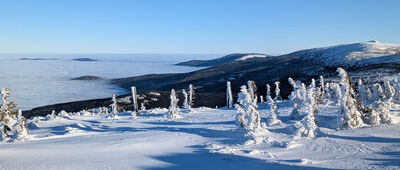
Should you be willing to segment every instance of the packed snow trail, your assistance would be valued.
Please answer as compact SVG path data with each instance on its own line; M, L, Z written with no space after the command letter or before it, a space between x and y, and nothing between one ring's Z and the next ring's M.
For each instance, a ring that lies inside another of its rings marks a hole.
M115 120L105 115L84 112L65 117L56 116L38 118L37 129L30 129L30 136L27 140L0 144L0 169L315 169L323 168L342 169L398 169L400 165L400 124L383 124L375 126L368 126L357 129L345 130L334 130L334 121L337 115L338 107L317 107L320 111L316 116L319 129L315 138L303 138L294 136L296 121L288 121L291 108L286 100L278 104L278 118L284 122L267 128L268 132L261 132L251 137L247 136L235 126L236 110L202 108L182 109L182 118L173 120L163 117L168 109L153 109L140 114L135 118L128 112L119 113ZM262 122L266 122L266 116L269 112L269 104L259 104L259 110L262 117ZM391 110L397 122L400 107L396 106Z

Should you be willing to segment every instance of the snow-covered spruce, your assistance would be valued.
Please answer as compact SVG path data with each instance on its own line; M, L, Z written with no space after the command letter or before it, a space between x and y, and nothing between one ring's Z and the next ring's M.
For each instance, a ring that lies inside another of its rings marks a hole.
M273 84L275 84L275 96L274 100L277 101L281 101L282 99L280 92L280 83L281 82L277 81Z
M185 89L182 89L182 93L184 97L183 106L183 108L188 109L190 108L189 102L189 98L188 94Z
M237 109L237 113L236 124L241 128L248 130L255 130L261 128L261 123L260 125L261 120L260 115L254 104L253 100L246 86L242 85L241 88L240 92L238 95L238 104L235 104L235 108Z
M271 103L272 99L273 100L271 96L271 88L269 84L266 84L266 103Z
M393 98L396 92L394 87L392 86L388 80L384 81L384 91L386 98L384 98L388 101L391 101Z
M325 86L325 80L323 76L320 76L320 80L319 81L320 87L318 89L319 97L319 101L317 101L323 103L325 99L325 95L326 91Z
M120 110L120 106L118 104L117 100L117 96L115 93L112 98L112 102L113 102L111 105L112 113L114 114L118 114Z
M231 87L231 82L229 81L227 81L226 86L226 104L227 108L232 108L233 106L233 97Z
M133 112L136 112L137 114L138 110L138 98L137 91L135 86L132 86L131 88L132 94L133 110Z
M22 116L22 111L20 110L17 111L16 106L17 106L14 102L9 100L10 94L10 90L7 88L3 88L1 92L2 94L2 99L3 103L0 109L0 141L17 140L21 140L25 138L28 134L28 131L26 125L26 121L25 117Z
M267 120L266 124L269 126L270 126L281 123L282 122L278 119L277 115L278 111L277 112L278 108L275 101L273 100L271 100L270 107L270 112L267 116Z
M247 82L248 90L252 100L254 101L257 100L257 87L254 81L250 80L248 81Z
M194 97L195 89L193 85L191 83L189 86L189 106L192 107L194 106Z
M166 117L172 119L181 118L181 117L178 105L178 101L179 101L177 97L176 96L175 90L173 89L171 90L170 99L170 106L168 111L165 116Z
M372 95L371 91L368 87L364 85L361 79L360 78L357 85L358 91L358 92L356 96L358 100L363 102L365 105L365 101L366 102L370 100Z
M347 73L344 69L338 67L337 71L339 74L341 81L340 79L341 91L342 95L340 105L340 113L338 117L338 127L341 128L357 128L363 126L363 120L362 120L360 111L357 109L356 105L356 101L353 96L354 96L354 91L350 83L350 79Z
M378 101L383 99L386 98L386 97L383 90L382 86L378 83L374 83L376 84L373 84L372 89L371 101Z
M315 123L315 116L316 96L315 92L311 87L308 92L308 102L309 100L308 107L308 111L306 116L302 119L300 123L297 124L298 128L296 132L296 136L303 137L307 137L314 138L315 136L315 131L317 127Z
M293 106L293 108L289 117L289 120L294 120L299 118L300 117L298 104L296 103L294 103Z

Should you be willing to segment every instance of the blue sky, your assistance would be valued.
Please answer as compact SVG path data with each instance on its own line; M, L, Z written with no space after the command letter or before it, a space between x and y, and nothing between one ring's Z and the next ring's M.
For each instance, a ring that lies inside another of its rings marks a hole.
M301 49L372 40L391 43L400 43L400 0L333 0L321 0L317 1L307 0L259 0L144 0L140 1L132 0L0 0L0 53L211 53L223 54L237 52L258 52L270 54L280 54L292 52Z

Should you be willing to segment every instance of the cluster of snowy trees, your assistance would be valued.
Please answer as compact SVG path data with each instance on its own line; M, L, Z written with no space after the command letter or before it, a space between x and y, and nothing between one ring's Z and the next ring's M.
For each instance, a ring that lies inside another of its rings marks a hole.
M385 80L382 84L376 83L370 86L365 86L360 78L357 84L352 84L351 80L347 72L341 68L337 68L340 79L339 83L334 82L326 83L323 76L320 77L318 86L313 78L308 86L300 81L296 81L291 78L287 79L294 89L289 96L289 100L293 109L289 117L289 121L296 121L297 130L295 135L305 137L314 137L317 126L315 119L315 115L319 112L317 108L318 105L335 105L339 106L339 111L337 119L338 128L358 128L365 124L376 125L382 123L393 123L390 113L390 109L394 101L400 101L400 84L397 79L391 81ZM235 107L237 111L237 125L241 128L251 130L260 128L260 114L258 110L258 104L256 92L256 87L254 81L249 81L246 86L242 86ZM271 89L269 84L266 85L266 101L264 102L262 96L260 96L261 101L270 105L270 112L267 117L266 125L269 126L283 122L277 118L278 111L276 102L282 100L280 93L280 82L275 82L275 98L271 98ZM229 108L232 103L232 93L229 81L227 84L227 107Z
M0 141L9 141L25 139L28 134L28 131L26 125L26 120L24 116L22 116L22 112L21 110L17 110L17 106L14 102L9 99L10 95L10 89L6 88L1 89L2 99L2 104L0 108Z

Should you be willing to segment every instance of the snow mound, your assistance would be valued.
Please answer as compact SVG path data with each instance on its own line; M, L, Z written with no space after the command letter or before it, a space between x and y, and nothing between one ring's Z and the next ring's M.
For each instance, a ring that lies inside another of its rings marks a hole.
M303 57L307 59L314 59L319 62L326 64L324 65L333 66L344 65L346 66L361 65L369 63L381 63L390 59L390 61L397 61L400 56L400 45L396 44L382 43L378 41L374 40L366 42L341 45L334 46L321 48L317 48L299 51L291 54ZM383 56L386 59L382 59Z

